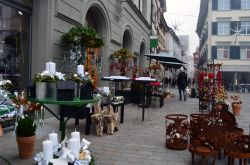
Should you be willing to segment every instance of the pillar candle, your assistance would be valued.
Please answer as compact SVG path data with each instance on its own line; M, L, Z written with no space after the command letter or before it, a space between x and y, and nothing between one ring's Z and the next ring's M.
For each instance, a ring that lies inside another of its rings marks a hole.
M46 71L47 71L52 74L55 74L56 72L56 64L52 62L47 62L46 65Z
M47 140L43 141L43 159L47 161L48 161L53 158L53 150L52 146L53 144L51 140Z
M81 75L83 78L84 74L84 66L82 65L77 65L77 74Z
M80 148L80 132L76 131L71 133L71 138L76 138L78 140L78 144Z
M76 159L79 159L79 155L80 147L78 141L79 140L75 138L71 138L70 140L69 138L69 148L72 153L76 156Z
M49 140L51 140L53 144L53 152L57 152L58 148L57 145L58 147L58 137L57 133L53 133L55 132L49 134Z

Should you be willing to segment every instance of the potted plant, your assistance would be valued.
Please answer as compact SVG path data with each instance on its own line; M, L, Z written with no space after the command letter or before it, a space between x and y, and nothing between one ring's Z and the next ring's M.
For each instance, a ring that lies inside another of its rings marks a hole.
M238 95L235 95L231 96L232 101L233 99L232 106L233 114L236 115L240 115L242 101L240 101L240 96Z
M33 153L35 141L36 141L36 137L35 133L36 129L36 126L34 122L31 118L27 116L23 116L18 119L16 129L16 140L18 145L19 153L19 157L23 159L26 159L31 157Z

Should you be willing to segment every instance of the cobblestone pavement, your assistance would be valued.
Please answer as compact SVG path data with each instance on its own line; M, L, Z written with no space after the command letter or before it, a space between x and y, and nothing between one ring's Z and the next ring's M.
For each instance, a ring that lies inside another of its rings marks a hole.
M187 165L191 164L191 155L188 150L183 150L179 151L167 149L165 146L166 135L165 137L165 115L172 113L181 113L189 115L191 113L198 113L198 98L188 98L187 101L179 101L177 95L174 97L169 99L165 99L164 103L164 107L160 108L157 103L153 108L146 109L145 114L145 121L141 123L141 109L130 104L125 106L124 124L120 124L120 129L112 135L105 134L101 137L95 136L95 129L92 125L90 135L84 135L85 120L80 121L80 126L74 126L74 120L70 120L67 126L67 130L68 134L76 128L78 130L82 132L81 136L92 142L90 149L96 159L96 164L99 165ZM33 159L24 160L18 159L18 151L15 136L13 136L13 130L9 129L4 131L4 136L0 138L0 154L10 160L13 165L22 165L34 164ZM249 119L250 115L248 102L250 97L250 93L246 94L240 94L243 102L241 115L236 117L239 126L245 130L245 134L249 134ZM41 152L42 142L45 138L45 135L54 130L58 130L58 121L54 119L48 119L45 126L43 128L39 128L37 133L38 139L36 143L36 152ZM221 165L227 164L227 158L220 160L216 159L216 164ZM177 90L172 89L171 92L177 94ZM197 156L196 162L198 165L200 161ZM1 165L5 163L0 161Z

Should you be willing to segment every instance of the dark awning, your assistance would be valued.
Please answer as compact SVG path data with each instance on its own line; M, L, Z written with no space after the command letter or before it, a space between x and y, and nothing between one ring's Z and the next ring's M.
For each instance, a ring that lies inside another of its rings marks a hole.
M186 64L186 63L176 58L177 57L167 56L166 54L162 53L158 54L145 54L143 55L152 59L158 60L159 61L170 62L179 63Z
M185 70L186 68L186 66L185 68L184 63L171 62L159 61L164 67L178 69L182 67L184 67Z

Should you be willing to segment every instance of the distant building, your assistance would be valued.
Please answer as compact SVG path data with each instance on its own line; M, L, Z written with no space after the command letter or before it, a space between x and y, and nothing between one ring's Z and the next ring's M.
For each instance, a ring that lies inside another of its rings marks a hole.
M197 51L193 53L193 54L194 68L197 69L198 69L199 62L200 56L200 54L198 50L195 50Z
M223 63L222 68L221 67L224 83L228 87L235 82L242 83L250 83L250 16L250 0L200 0L200 11L196 31L200 39L200 43L199 47L200 53L200 60L199 62L200 66L205 66L209 60L214 60L215 63Z
M181 45L183 48L183 56L190 54L189 53L189 36L187 35L179 35L178 37L181 43Z

